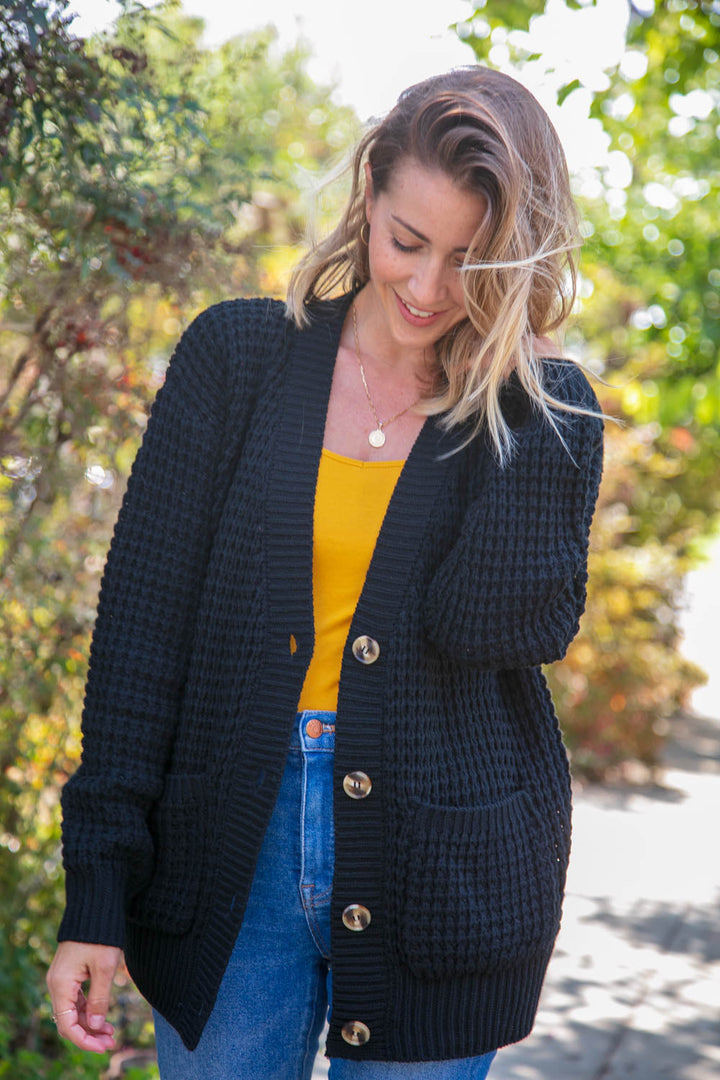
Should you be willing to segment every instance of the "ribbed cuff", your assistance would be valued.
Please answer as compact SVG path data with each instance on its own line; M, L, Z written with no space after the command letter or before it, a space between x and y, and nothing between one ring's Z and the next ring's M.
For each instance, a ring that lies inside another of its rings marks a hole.
M58 941L69 940L89 943L110 945L124 948L125 930L124 898L125 892L125 872L118 867L106 863L86 872L68 871L66 875L66 909L58 933Z

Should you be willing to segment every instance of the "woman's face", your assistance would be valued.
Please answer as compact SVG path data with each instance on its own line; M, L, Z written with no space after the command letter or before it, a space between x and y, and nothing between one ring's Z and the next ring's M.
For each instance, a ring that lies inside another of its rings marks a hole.
M366 166L366 214L371 227L369 239L370 295L383 323L383 329L397 345L421 349L428 348L466 316L460 269L465 255L485 215L487 203L485 199L458 186L444 171L423 168L414 159L406 158L397 166L386 190L376 195L373 191L369 165Z

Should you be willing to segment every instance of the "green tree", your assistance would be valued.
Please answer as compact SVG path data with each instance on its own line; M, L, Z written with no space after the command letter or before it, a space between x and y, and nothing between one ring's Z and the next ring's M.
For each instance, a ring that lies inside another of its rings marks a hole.
M703 676L680 656L677 619L685 574L697 555L697 540L713 528L720 506L720 275L717 232L720 168L716 150L720 103L720 11L706 0L659 0L651 14L629 6L625 51L607 71L603 90L586 86L586 71L545 72L555 83L561 108L572 109L574 95L592 95L590 115L601 122L609 142L608 160L590 176L575 177L586 241L581 260L581 302L567 343L571 351L612 385L597 387L607 412L627 422L624 431L608 426L607 466L593 536L589 604L580 634L564 662L553 669L551 679L576 769L594 777L606 776L630 757L654 767L669 719ZM492 60L498 45L521 78L547 66L534 45L533 22L546 11L544 0L515 0L511 6L490 0L460 29L484 63ZM568 3L578 18L592 4Z
M306 54L300 48L276 57L271 29L206 52L199 45L203 25L174 6L149 12L129 0L114 31L94 41L75 37L65 0L20 0L0 6L0 387L0 875L0 983L4 1005L0 1029L0 1073L22 1078L68 1075L77 1058L57 1045L46 1012L43 977L59 917L62 886L58 838L58 791L80 755L78 726L87 651L99 579L122 487L173 343L194 313L216 299L280 289L289 253L300 241L305 178L327 167L357 132L352 112L331 105L328 88L314 85L305 72Z

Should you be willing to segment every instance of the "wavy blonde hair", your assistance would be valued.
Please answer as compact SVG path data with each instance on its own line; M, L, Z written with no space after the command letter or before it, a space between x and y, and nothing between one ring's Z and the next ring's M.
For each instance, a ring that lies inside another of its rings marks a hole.
M530 92L512 78L492 69L473 66L428 79L404 91L393 110L365 134L351 159L351 194L338 226L300 261L291 278L287 301L288 316L300 327L308 324L307 304L343 291L360 289L369 279L368 247L362 236L366 221L364 163L369 162L375 196L388 190L398 163L411 158L425 168L441 170L463 189L482 196L488 206L463 263L462 276L467 316L436 343L437 377L417 408L426 415L443 414L442 423L448 430L470 423L468 441L485 425L500 462L508 461L514 442L500 403L501 390L513 370L535 406L543 412L560 436L558 413L592 411L557 399L544 388L536 340L560 330L570 314L576 292L575 250L580 246L577 211L572 197L564 151L548 116Z

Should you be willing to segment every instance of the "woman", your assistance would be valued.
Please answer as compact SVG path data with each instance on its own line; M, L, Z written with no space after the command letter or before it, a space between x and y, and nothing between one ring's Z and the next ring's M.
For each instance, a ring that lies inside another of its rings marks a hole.
M200 315L178 345L134 468L103 578L85 705L83 763L63 793L68 904L48 981L59 1033L89 1050L112 1047L108 989L123 948L136 983L154 1007L162 1078L308 1077L330 996L328 1049L332 1078L485 1077L495 1050L529 1033L558 927L571 833L567 761L540 666L562 656L577 629L585 595L588 532L600 478L602 427L595 398L579 370L559 357L547 336L563 326L574 295L575 216L562 149L546 115L530 94L507 76L474 66L413 86L357 149L351 198L339 227L295 271L287 305L264 300L225 302Z

